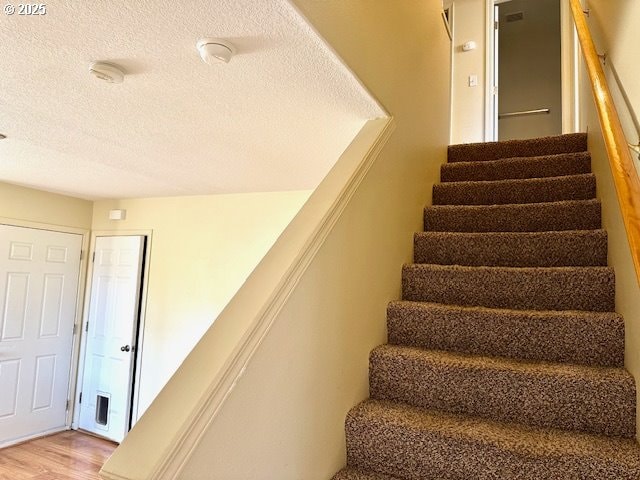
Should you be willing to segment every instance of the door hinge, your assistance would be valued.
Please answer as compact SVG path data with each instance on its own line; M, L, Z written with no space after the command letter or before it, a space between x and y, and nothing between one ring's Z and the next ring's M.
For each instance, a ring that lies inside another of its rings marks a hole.
M70 401L68 398L66 401L66 407L65 411L67 411L68 413L70 406Z
M497 30L499 29L499 21L494 21L494 29Z
M89 323L87 320L87 323L85 325L85 332L88 332Z
M79 399L78 403L81 404L82 402L82 393L81 391L79 395Z
M78 324L76 323L74 323L73 328L73 335L76 335L77 334L77 330Z
M92 263L95 262L95 250L92 255Z

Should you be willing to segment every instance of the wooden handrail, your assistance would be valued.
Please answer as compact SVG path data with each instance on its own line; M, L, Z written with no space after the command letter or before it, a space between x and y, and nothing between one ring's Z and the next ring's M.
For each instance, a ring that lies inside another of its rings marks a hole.
M638 282L640 285L640 182L617 111L614 104L596 49L579 0L570 0L574 21L590 79L614 182L625 227Z

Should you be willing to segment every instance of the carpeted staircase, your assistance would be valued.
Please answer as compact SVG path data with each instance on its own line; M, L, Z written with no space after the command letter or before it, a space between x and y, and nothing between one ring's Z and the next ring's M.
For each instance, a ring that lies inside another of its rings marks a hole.
M370 355L370 398L349 411L346 421L347 467L334 476L334 480L458 480L487 479L560 480L640 480L640 448L636 442L636 390L633 378L624 369L624 321L615 311L614 271L607 266L607 234L603 232L585 133L538 139L451 146L441 173L442 183L433 187L433 205L424 209L425 232L415 234L414 264L404 266L402 273L403 299L388 306L388 344L375 348Z

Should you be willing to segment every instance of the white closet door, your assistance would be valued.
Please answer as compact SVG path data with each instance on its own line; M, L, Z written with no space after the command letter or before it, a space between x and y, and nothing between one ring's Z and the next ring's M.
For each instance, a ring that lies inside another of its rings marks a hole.
M80 235L4 225L0 225L0 341L0 447L42 434L66 428L66 416L70 376L82 240Z
M109 236L96 238L89 311L88 330L79 427L118 442L123 439L129 427L132 385L132 374L135 356L135 338L138 322L144 240L143 236Z

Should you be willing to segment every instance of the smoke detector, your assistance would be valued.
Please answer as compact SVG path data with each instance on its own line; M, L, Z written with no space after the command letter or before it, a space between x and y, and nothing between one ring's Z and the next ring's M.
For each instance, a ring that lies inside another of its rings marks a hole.
M116 65L108 63L102 62L95 62L90 65L89 70L92 75L99 79L109 83L123 83L125 73L121 68Z
M197 41L197 49L203 61L208 64L228 63L235 53L235 49L233 45L228 42L219 39L205 38Z

